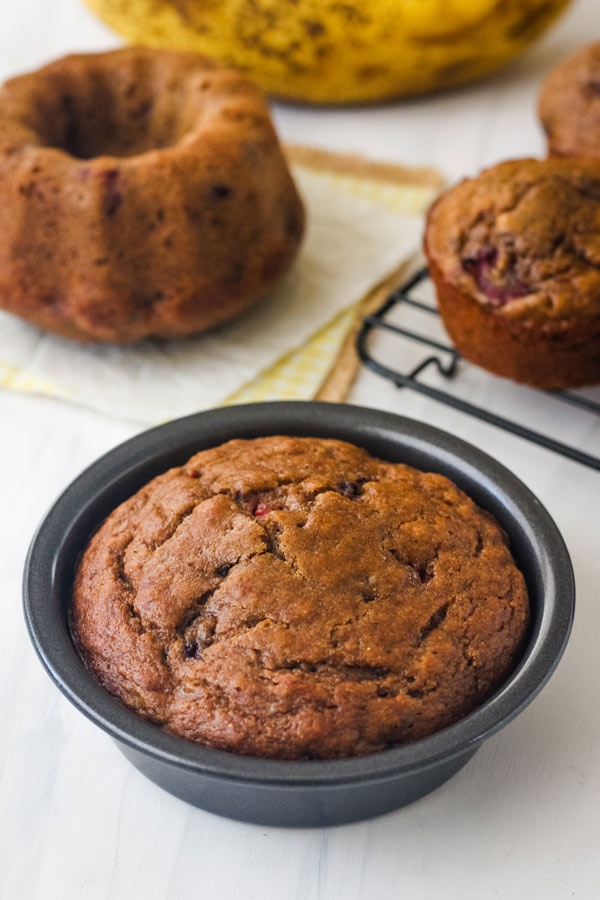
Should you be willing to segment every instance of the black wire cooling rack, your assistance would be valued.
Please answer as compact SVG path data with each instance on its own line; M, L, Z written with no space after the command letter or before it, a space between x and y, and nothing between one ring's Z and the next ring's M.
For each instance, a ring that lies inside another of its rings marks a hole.
M427 370L435 369L448 380L458 375L462 357L454 347L390 321L389 316L392 311L401 313L403 308L410 307L432 316L440 316L436 306L411 296L412 292L429 277L428 268L422 268L405 283L391 293L377 311L365 317L357 337L357 350L361 361L373 371L391 381L399 388L408 388L428 397L593 469L600 470L600 458L586 453L549 435L535 431L517 422L484 408L471 403L449 392L423 382L420 378ZM369 346L371 336L376 331L384 331L423 346L425 355L411 370L405 373L389 367L372 354ZM572 391L543 391L544 396L560 404L568 404L600 418L600 403Z

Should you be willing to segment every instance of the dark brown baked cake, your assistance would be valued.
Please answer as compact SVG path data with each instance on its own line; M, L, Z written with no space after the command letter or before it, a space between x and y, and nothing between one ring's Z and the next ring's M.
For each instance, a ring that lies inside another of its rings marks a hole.
M600 41L581 49L569 57L545 79L540 93L538 106L540 118L547 136L549 152L554 155L600 160Z
M511 556L504 533L493 519L445 477L379 461L353 445L332 440L273 437L247 441L238 440L195 455L186 465L159 476L112 513L92 539L78 568L72 600L72 631L81 656L103 685L138 713L178 735L215 747L246 754L285 758L338 757L366 754L428 735L465 715L497 688L514 666L528 622L528 600L524 581Z
M528 159L504 162L446 191L431 207L426 224L424 247L437 292L439 308L448 331L458 349L468 359L497 374L543 388L572 387L600 382L600 169L592 164L558 159L539 160Z
M169 337L197 332L232 318L261 297L286 271L298 249L303 229L303 208L289 172L261 92L245 76L197 55L131 47L108 53L65 57L31 74L12 79L0 90L0 307L44 328L70 338L124 343L152 335Z

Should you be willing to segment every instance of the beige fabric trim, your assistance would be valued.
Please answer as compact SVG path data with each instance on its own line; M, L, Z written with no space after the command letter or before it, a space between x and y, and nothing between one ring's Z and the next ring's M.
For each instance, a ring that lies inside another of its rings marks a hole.
M284 152L291 163L301 165L323 171L328 169L334 172L386 182L436 188L442 189L444 182L442 175L434 169L426 167L412 167L383 162L376 162L357 155L340 153L299 145L284 145Z
M435 169L424 167L412 167L368 160L358 155L338 153L300 145L285 145L284 150L290 162L319 170L330 170L339 173L390 183L426 187L441 190L444 184L443 176ZM331 402L342 402L346 400L359 371L360 362L354 345L363 318L379 307L389 293L403 281L410 266L410 262L404 262L393 274L375 287L357 306L354 323L338 354L314 399Z

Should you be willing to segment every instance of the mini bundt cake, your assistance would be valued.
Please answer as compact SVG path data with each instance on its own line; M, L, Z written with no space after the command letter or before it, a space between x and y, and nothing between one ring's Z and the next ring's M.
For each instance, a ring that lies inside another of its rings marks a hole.
M538 106L540 118L547 136L549 154L561 156L587 158L600 162L600 40L577 51L550 73L543 83L540 93Z
M287 166L262 93L243 75L194 54L132 48L107 53L67 56L35 72L9 80L0 90L0 307L41 327L73 339L125 343L149 336L169 337L197 332L230 319L262 296L287 270L300 244L304 221L303 208Z
M427 217L424 246L444 323L458 350L468 359L493 373L548 390L600 383L600 169L594 164L554 158L545 160L524 159L502 163L447 190L433 205Z
M445 477L378 460L356 446L335 440L277 436L235 441L198 453L184 465L160 475L119 506L104 522L83 553L75 579L71 611L72 632L81 657L103 686L137 713L176 735L216 748L251 755L281 758L331 758L363 755L421 738L459 719L485 700L510 675L522 647L530 614L527 590L499 524Z

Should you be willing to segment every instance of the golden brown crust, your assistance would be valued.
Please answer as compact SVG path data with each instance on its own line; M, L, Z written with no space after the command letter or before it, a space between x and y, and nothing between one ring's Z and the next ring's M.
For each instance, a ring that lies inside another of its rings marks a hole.
M500 315L531 322L550 322L573 316L587 318L600 315L600 169L590 163L553 159L546 160L524 159L502 163L464 180L441 195L429 211L424 245L428 256L447 277Z
M446 478L374 459L358 447L332 440L275 437L229 443L198 454L184 466L161 475L113 512L91 540L77 572L72 603L72 628L82 658L105 687L138 712L174 733L211 746L246 754L284 758L337 757L366 754L430 734L469 712L507 678L521 646L528 621L528 600L523 578L513 562L502 529Z
M282 276L298 249L303 229L303 210L260 91L243 76L195 54L131 48L108 53L70 56L6 83L0 91L0 306L42 327L79 340L132 341L149 335L174 336L199 331L231 318L256 300Z
M554 155L600 160L600 40L579 50L570 56L545 79L540 92L538 107L540 118L547 136L549 152Z
M517 382L545 389L562 389L600 382L600 316L593 322L581 319L570 322L564 320L535 327L524 321L496 314L494 310L480 302L448 279L434 263L430 263L430 272L436 288L438 307L446 328L454 344L465 358L495 374L512 379Z
M538 160L526 159L502 163L458 184L443 194L429 211L423 244L437 291L440 311L449 332L459 350L467 358L497 374L544 388L573 387L600 381L600 170L591 163L561 159Z

